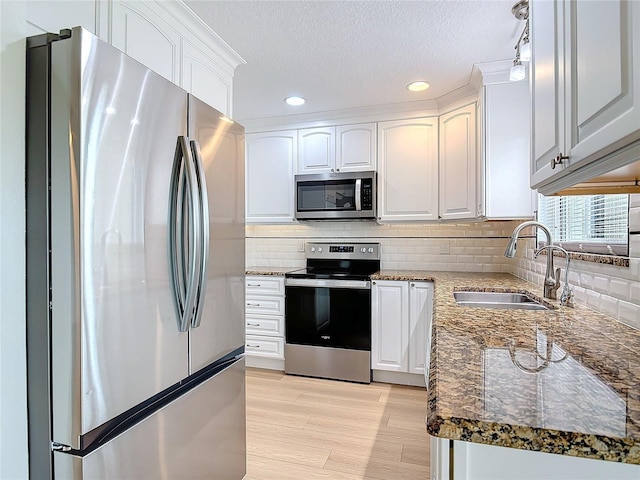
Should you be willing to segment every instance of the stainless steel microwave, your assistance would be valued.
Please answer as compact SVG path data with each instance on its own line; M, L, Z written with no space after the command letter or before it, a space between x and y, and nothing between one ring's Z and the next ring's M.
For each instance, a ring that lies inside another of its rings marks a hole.
M349 219L360 220L376 218L376 172L356 172L354 173L332 173L295 176L295 194L296 220L345 220Z

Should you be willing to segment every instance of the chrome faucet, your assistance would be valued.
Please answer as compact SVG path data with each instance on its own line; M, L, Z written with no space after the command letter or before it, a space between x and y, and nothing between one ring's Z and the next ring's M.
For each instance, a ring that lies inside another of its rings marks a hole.
M539 253L546 249L549 249L548 255L553 257L553 250L557 250L564 253L567 259L567 263L565 269L564 284L560 299L560 304L564 306L570 306L573 294L568 282L568 276L570 264L570 256L568 252L563 248L559 246L555 245L547 245L542 247L536 251L534 257L538 257ZM560 268L557 269L559 272Z
M554 277L553 255L548 255L545 275L543 295L546 298L556 300L556 292L559 287L560 268L556 271ZM552 240L551 233L545 225L536 221L527 221L517 226L514 230L504 254L508 258L512 258L515 256L516 248L516 241L521 231L525 228L531 226L535 226L541 229L546 234L547 240L547 245L552 245Z

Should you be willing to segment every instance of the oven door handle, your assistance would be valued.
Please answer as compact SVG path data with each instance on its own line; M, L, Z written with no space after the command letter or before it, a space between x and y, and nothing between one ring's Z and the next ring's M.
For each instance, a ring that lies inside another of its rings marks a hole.
M371 289L371 282L367 280L344 280L322 279L307 279L285 278L285 286L292 286L324 288L334 288L357 289Z

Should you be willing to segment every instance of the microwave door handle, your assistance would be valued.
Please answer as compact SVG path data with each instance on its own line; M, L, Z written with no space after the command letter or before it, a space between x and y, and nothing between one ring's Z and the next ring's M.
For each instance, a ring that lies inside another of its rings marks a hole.
M355 206L356 211L360 211L362 210L361 199L361 187L362 179L358 178L355 182Z

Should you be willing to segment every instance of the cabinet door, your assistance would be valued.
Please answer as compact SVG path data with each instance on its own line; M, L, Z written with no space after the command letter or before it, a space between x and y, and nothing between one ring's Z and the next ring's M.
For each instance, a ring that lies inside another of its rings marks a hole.
M411 282L409 288L409 373L425 374L425 366L427 364L430 351L431 329L431 325L433 310L433 296L434 288L432 282Z
M421 221L438 219L438 117L404 120L378 123L378 153L379 157L378 193L379 221Z
M609 1L565 2L565 47L567 54L565 71L568 95L566 99L566 146L563 153L569 157L566 162L571 170L578 168L640 138L640 3L636 1Z
M112 7L112 24L111 41L114 46L152 70L166 78L175 84L180 84L181 39L178 33L171 28L156 14L142 2L128 1L114 1Z
M533 191L529 188L530 142L530 97L527 82L508 82L484 86L485 107L483 124L484 138L485 192L485 214L488 219L520 219L533 217L534 203Z
M230 86L233 79L229 76L224 74L221 69L217 67L214 61L208 57L189 42L184 39L183 44L182 69L182 82L181 86L190 93L194 95L209 105L226 115L230 115L231 107L231 90Z
M372 342L371 347L372 369L402 372L408 372L408 323L409 319L408 306L408 283L404 281L374 281L372 287Z
M439 168L440 185L439 210L441 219L468 219L478 217L476 172L477 170L475 104L471 104L444 115L440 117L439 133L440 131Z
M293 167L297 151L297 130L257 134L246 134L246 222L251 223L287 223L294 221L294 186Z
M376 150L376 127L375 123L368 123L370 124L346 125L336 127L336 171L341 172L368 171L375 170Z
M531 188L536 188L554 175L561 174L566 165L557 165L554 169L551 162L564 148L564 61L563 43L564 33L562 3L558 0L529 2L532 57L530 68L532 99L532 121L531 128L532 134L531 157Z
M320 173L333 172L335 168L335 127L327 127L325 128L318 128L302 129L298 131L298 174L313 173Z

